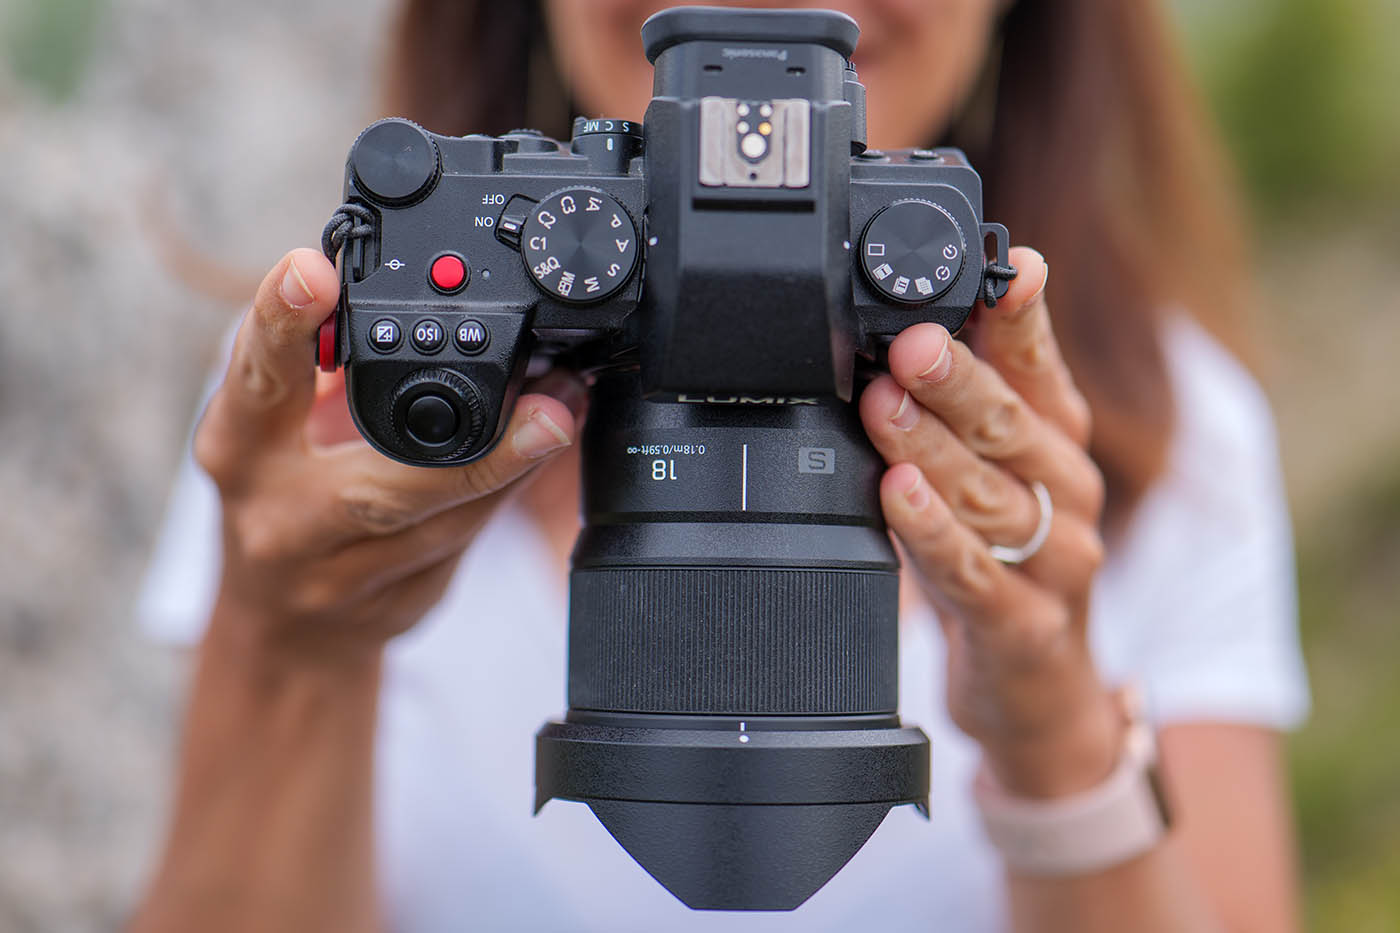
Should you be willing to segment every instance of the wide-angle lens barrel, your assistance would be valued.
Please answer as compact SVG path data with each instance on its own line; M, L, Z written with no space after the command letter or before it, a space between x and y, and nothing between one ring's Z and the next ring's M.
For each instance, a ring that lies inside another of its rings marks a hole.
M643 401L635 374L612 374L596 385L582 442L584 527L575 550L570 595L569 712L564 722L546 724L537 737L537 808L553 797L584 801L637 861L691 908L791 910L816 891L861 847L893 804L914 803L927 808L929 743L919 729L901 727L896 713L898 565L880 514L877 489L881 466L850 405L804 399L698 397L663 403Z

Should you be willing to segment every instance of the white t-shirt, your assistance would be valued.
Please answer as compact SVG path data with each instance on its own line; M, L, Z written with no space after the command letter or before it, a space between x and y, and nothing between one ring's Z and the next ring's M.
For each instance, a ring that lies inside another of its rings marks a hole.
M554 801L532 818L534 732L565 709L566 588L538 531L520 512L506 510L491 522L463 561L443 601L413 630L388 648L377 743L376 823L381 883L392 927L403 931L508 930L901 930L988 931L1005 927L1005 898L999 861L982 834L968 791L979 753L951 724L944 708L944 645L928 609L901 620L900 714L926 731L932 744L931 820L925 823L910 806L896 808L848 865L795 913L690 912L634 863L581 803ZM1147 495L1095 584L1091 633L1096 658L1109 682L1133 680L1144 685L1157 723L1206 720L1291 728L1306 714L1309 698L1297 637L1291 539L1268 404L1248 374L1193 323L1178 319L1168 329L1166 344L1179 421L1166 473ZM212 604L219 560L218 509L213 487L188 458L176 482L171 508L139 604L142 625L153 637L181 644L197 641Z

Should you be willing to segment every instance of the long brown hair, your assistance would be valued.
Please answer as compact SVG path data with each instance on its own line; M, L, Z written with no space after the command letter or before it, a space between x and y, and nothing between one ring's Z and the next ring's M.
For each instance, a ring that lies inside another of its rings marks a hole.
M1164 467L1171 435L1173 404L1160 338L1162 315L1170 309L1188 310L1214 332L1233 343L1246 292L1241 227L1208 121L1203 118L1162 11L1151 0L1018 0L1006 14L978 96L950 133L983 174L988 215L1008 225L1017 241L1037 246L1053 270L1047 291L1064 354L1094 413L1093 455L1109 485L1108 524L1117 525ZM406 0L389 55L385 107L442 133L501 133L525 124L566 137L571 108L552 63L539 2L497 2L465 0Z

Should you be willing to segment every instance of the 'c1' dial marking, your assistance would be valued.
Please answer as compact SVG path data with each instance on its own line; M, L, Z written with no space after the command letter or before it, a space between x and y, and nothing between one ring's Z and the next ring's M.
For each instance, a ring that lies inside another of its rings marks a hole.
M626 284L636 266L639 253L635 226L622 204L600 189L574 187L555 192L541 201L527 220L521 234L522 253L528 270L539 287L555 299L573 304L587 304L606 299Z

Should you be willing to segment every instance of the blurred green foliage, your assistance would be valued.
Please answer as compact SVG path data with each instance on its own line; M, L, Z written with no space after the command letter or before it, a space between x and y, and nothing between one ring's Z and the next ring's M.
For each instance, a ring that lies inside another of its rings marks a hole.
M0 0L0 21L4 59L16 77L39 90L55 101L66 100L78 88L92 54L104 4L102 0Z
M1400 203L1400 10L1398 0L1175 0L1186 30L1191 59L1263 220L1318 208L1336 213L1339 200L1356 209L1392 208Z
M1400 923L1400 725L1400 626L1397 622L1397 576L1400 572L1400 473L1389 471L1367 486L1340 494L1324 526L1300 531L1299 561L1302 627L1314 694L1313 719L1290 743L1290 762L1300 823L1312 930L1394 931Z
M1309 930L1390 933L1400 929L1400 559L1400 477L1394 452L1378 459L1369 480L1334 485L1317 517L1297 528L1300 618L1314 697L1313 716L1288 745L1303 857ZM1188 54L1250 196L1266 244L1288 229L1306 231L1304 241L1360 225L1379 245L1393 240L1400 225L1400 0L1173 0L1185 30ZM1330 315L1332 326L1352 326L1355 316ZM1372 298L1365 283L1355 283L1348 293Z

